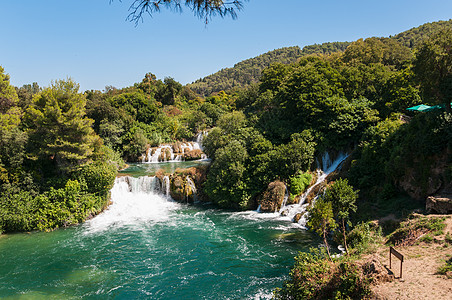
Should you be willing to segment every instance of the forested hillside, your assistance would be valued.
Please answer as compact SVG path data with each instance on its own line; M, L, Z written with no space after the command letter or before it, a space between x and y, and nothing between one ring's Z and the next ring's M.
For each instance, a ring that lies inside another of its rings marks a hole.
M317 53L322 54L327 54L344 51L349 44L348 42L335 42L329 43L317 44L305 47L301 50L298 46L281 48L266 53L243 61L236 64L231 68L225 68L213 74L198 80L193 83L188 85L192 90L201 95L208 96L214 92L227 91L236 88L242 88L247 87L254 83L258 83L262 70L274 63L290 64L297 61L297 59L305 55Z
M452 19L451 19L447 21L441 21L423 24L423 25L416 27L400 33L390 38L394 39L406 46L412 48L416 47L432 34L438 30L448 28L452 28Z
M328 55L335 52L343 52L351 44L348 42L329 42L325 43L305 46L302 50L297 46L278 49L271 51L253 58L248 59L238 63L231 68L226 68L205 77L197 80L187 86L200 95L204 96L208 96L216 92L247 87L259 81L263 69L274 63L290 64L296 61L303 56L313 54L319 54ZM390 37L390 39L395 40L405 47L414 48L422 42L427 37L436 31L442 28L452 28L452 20L447 21L440 21L431 23L427 23Z

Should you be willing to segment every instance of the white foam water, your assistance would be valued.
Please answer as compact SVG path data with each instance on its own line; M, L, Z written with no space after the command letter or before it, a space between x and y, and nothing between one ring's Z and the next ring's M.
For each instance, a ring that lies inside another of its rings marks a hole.
M155 177L142 177L136 178L126 176L116 178L115 183L111 191L111 199L112 203L106 211L84 224L88 227L86 233L98 232L112 229L116 227L133 226L141 227L149 223L153 224L166 221L171 215L173 211L179 209L180 205L159 192L159 180Z

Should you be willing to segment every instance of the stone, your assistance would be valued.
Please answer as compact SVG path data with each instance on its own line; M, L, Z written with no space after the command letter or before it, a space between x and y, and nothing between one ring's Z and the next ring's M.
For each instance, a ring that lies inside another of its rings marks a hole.
M445 214L451 214L452 212L452 195L447 195L449 196L442 195L444 196L431 196L427 197L426 202L426 209L428 213Z
M260 211L263 212L274 212L279 210L284 200L286 188L284 183L278 180L277 181L271 182L268 186L266 190L258 200L258 204L261 206Z
M306 212L301 212L303 213L298 213L294 216L293 221L294 223L298 223L299 221Z

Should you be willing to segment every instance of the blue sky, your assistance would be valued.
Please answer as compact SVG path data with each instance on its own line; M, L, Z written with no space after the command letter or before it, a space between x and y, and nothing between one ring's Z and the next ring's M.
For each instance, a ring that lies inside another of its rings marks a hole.
M48 86L52 80L71 77L81 85L81 90L94 89L103 90L105 86L110 85L120 88L141 81L145 73L152 72L159 78L170 76L183 84L188 83L227 67L231 67L238 62L278 48L297 45L302 47L310 44L337 41L348 41L375 36L390 36L424 23L452 19L452 0L411 1L383 0L338 1L334 0L315 1L311 0L252 0L245 2L237 20L213 18L207 26L186 8L182 14L163 11L151 17L146 17L138 26L125 20L132 0L115 0L111 5L108 0L0 0L0 24L1 28L0 64L11 77L11 84L18 86L36 81L41 86Z

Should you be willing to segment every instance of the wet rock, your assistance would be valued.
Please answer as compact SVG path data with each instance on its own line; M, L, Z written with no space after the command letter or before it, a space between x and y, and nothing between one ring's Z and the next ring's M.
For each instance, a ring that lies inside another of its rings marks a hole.
M182 202L184 199L184 186L183 179L176 175L171 175L170 180L170 196L176 201Z
M274 212L279 210L284 200L286 188L283 182L276 180L278 181L271 182L268 186L266 190L258 200L258 203L261 207L261 212Z
M199 149L193 149L195 150L190 150L185 153L185 160L196 160L201 159L201 155L204 153Z
M306 212L301 212L303 213L298 213L294 216L293 221L294 223L298 223L299 221L303 216Z

